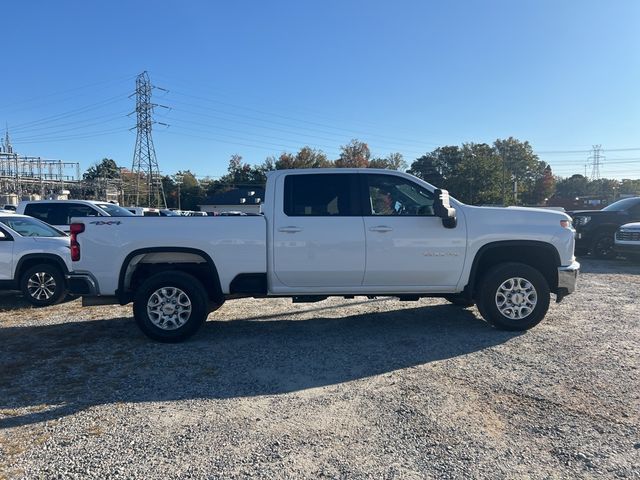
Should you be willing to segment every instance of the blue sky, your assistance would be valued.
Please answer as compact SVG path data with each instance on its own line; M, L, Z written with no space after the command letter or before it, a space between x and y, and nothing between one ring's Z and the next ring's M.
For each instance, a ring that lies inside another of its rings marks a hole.
M400 151L408 162L440 145L481 142L512 136L529 141L558 174L582 173L592 144L602 144L606 159L601 171L604 176L640 178L640 2L634 1L353 1L108 1L16 1L3 3L2 71L0 83L0 126L8 123L15 149L23 154L81 162L83 169L104 157L114 158L119 165L130 167L135 139L134 118L125 116L134 109L134 76L147 69L153 83L170 91L154 91L154 101L172 108L157 108L157 120L171 125L154 127L154 140L161 171L168 173L188 168L200 175L223 175L230 155L239 152L250 164L307 145L321 149L334 159L340 147L354 137L368 142L375 156Z

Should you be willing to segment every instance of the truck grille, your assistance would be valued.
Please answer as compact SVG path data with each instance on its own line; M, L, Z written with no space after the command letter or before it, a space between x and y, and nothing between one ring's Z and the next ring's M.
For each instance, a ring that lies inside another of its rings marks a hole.
M616 239L622 241L640 241L640 231L618 231L616 234Z

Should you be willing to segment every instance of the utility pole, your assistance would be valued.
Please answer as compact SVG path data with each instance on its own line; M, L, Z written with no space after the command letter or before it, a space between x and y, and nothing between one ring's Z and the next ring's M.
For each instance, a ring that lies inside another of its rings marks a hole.
M166 200L152 137L152 125L156 123L161 125L168 126L164 123L153 121L153 115L155 107L169 108L163 105L152 103L151 98L153 89L166 90L152 85L147 72L145 71L136 77L136 90L131 96L136 95L136 141L133 159L132 172L135 178L135 188L134 197L136 206L140 206L141 186L141 182L146 180L146 206L151 207L157 207L166 208Z
M181 186L183 179L183 175L176 174L174 177L178 189L177 208L179 210L181 210Z

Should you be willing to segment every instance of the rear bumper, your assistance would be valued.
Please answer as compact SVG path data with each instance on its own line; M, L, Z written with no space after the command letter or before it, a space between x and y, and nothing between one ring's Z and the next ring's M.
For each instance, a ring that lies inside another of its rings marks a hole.
M557 293L559 301L565 296L574 292L575 291L580 268L580 264L576 261L573 261L571 265L558 267L558 286Z
M85 296L83 295L92 296L99 295L99 291L97 282L91 274L87 273L71 273L66 276L69 293L74 295Z

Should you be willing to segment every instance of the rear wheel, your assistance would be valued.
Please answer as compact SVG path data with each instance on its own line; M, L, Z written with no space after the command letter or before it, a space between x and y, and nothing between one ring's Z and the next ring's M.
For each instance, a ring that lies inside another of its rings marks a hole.
M206 291L200 281L194 277L185 273L177 271L169 271L156 274L145 280L139 288L134 299L134 315L139 328L151 339L163 342L180 342L195 334L206 320L209 310L209 303Z
M67 290L64 277L60 269L54 265L50 264L39 264L30 268L23 273L21 278L20 285L21 290L26 300L33 305L39 307L49 306L59 303L65 298Z
M547 281L539 271L528 265L517 263L506 263L496 266L489 270L483 277L477 300L478 309L486 321L498 328L506 330L519 331L530 329L542 321L546 314L550 301L550 291Z

